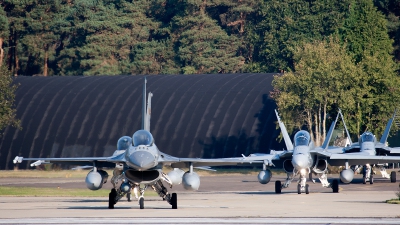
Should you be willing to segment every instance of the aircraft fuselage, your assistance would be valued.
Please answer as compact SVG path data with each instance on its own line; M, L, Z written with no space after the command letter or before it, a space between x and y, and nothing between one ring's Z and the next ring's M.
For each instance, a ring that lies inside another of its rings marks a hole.
M310 147L308 146L296 146L294 149L292 157L292 164L294 168L298 171L302 170L303 169L307 169L311 167L313 162L313 160L310 153Z

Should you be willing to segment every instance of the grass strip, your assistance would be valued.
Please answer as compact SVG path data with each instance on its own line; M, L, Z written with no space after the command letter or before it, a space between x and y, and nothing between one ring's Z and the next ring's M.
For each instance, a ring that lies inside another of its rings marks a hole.
M47 188L25 187L1 186L0 187L0 196L7 197L5 196L26 197L108 197L110 190L106 189L102 189L94 191L87 189L73 189L51 188ZM157 194L153 191L146 191L144 196L157 196Z
M391 200L386 200L386 203L391 204L400 204L400 199L389 199Z

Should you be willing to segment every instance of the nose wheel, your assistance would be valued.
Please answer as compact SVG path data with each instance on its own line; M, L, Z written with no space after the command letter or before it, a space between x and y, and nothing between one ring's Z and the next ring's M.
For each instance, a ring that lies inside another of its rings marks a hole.
M333 193L338 193L339 191L339 181L336 179L335 178L332 182L332 187Z
M392 183L396 183L396 172L394 171L392 171L390 175L391 184Z
M275 192L276 194L280 194L282 189L281 181L277 180L275 183Z
M144 198L142 197L139 198L139 203L140 209L144 209Z
M116 202L115 200L117 196L117 192L115 188L113 188L109 194L109 204L108 208L110 209L114 209L114 204L115 206Z
M170 203L171 201L172 209L177 209L177 194L176 193L172 193Z

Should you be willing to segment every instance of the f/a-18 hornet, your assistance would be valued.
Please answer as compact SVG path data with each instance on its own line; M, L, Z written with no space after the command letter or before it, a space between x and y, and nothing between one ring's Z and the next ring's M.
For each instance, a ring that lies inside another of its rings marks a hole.
M359 138L358 143L352 143L341 111L339 110L349 142L349 146L346 146L340 154L333 154L329 156L329 164L336 166L345 165L345 169L341 171L340 178L343 183L349 183L353 180L354 174L354 170L357 170L358 165L363 165L362 170L364 184L368 181L372 184L374 183L372 166L375 165L379 167L383 178L390 178L392 183L396 183L396 171L392 171L389 177L384 166L387 163L396 163L400 162L400 148L389 147L387 143L387 139L389 135L391 127L396 115L396 110L393 115L389 120L379 142L377 142L375 135L368 131L364 132Z
M283 151L275 151L271 150L270 154L264 154L256 153L244 158L251 160L263 160L263 170L259 173L258 178L259 182L266 185L270 180L272 176L271 171L267 167L276 165L277 163L279 168L283 168L287 174L287 180L282 184L279 180L275 182L275 193L281 193L282 188L287 188L296 176L300 174L300 178L297 187L298 194L304 193L309 194L310 190L309 186L306 182L308 174L312 180L312 173L317 174L320 181L323 187L332 188L334 192L338 193L338 180L335 179L331 184L328 182L327 177L328 160L327 153L329 156L331 151L342 151L341 147L328 146L335 126L338 118L333 122L321 147L315 147L308 131L301 130L296 133L294 137L294 146L287 131L276 110L275 111L277 118L286 146L287 150ZM275 160L275 164L271 162Z
M162 152L158 149L150 132L151 101L152 93L149 94L146 108L146 77L143 89L142 122L142 128L134 133L132 139L128 136L124 136L119 139L117 143L117 149L111 157L89 157L67 158L31 158L15 157L14 163L20 163L24 160L35 161L31 166L37 166L44 163L61 163L77 165L92 165L93 169L88 174L85 180L87 187L91 190L100 190L108 178L108 173L101 167L114 167L113 174L111 181L113 187L109 195L109 203L108 208L112 209L114 206L124 195L129 194L133 191L139 203L140 209L144 209L144 194L146 189L150 187L164 200L172 205L172 209L177 209L177 193L170 194L161 181L165 181L170 187L182 183L185 190L198 190L200 183L200 179L197 173L193 171L194 166L198 168L212 166L236 165L244 163L252 163L251 161L241 157L235 158L206 159L196 158L179 158L171 156ZM162 171L164 165L169 165L174 169L167 174ZM179 168L188 168L187 173Z

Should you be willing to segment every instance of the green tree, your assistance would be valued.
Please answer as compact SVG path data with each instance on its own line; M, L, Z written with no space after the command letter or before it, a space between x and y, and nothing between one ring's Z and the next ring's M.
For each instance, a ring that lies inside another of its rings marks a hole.
M9 70L5 66L1 66L0 69L0 130L4 129L5 127L9 125L20 128L20 121L16 117L16 110L14 106L15 92L17 85L13 84L12 76Z
M55 16L60 12L61 4L61 0L41 0L39 1L33 1L28 5L26 7L27 9L23 18L23 22L26 32L20 39L21 51L18 52L22 71L26 71L24 74L32 75L39 74L46 76L54 74L54 72L49 69L49 64L55 60L56 49L59 45L59 36L53 32L53 24Z
M400 61L400 10L400 0L374 0L374 4L378 9L380 11L385 15L388 23L387 25L388 29L388 33L391 39L394 40L394 55L396 59L397 63L398 62Z
M176 66L174 57L176 55L173 48L173 44L171 40L165 41L157 41L143 42L138 44L133 47L132 53L133 57L132 62L128 66L132 67L131 72L133 74L177 74L181 72L177 64Z
M259 10L250 25L251 29L247 34L247 38L254 46L252 50L253 54L246 68L247 71L258 72L277 72L290 71L294 69L293 53L292 51L299 43L306 42L310 42L314 40L322 40L332 34L336 33L338 29L342 26L351 0L340 1L318 0L309 1L297 0L267 0L262 2Z
M355 65L351 56L346 52L346 48L340 45L337 39L331 38L326 41L315 41L298 46L293 50L294 58L294 71L275 76L273 82L274 91L272 95L276 102L280 113L288 126L288 130L301 129L305 123L311 136L316 145L320 145L326 135L326 123L328 118L326 116L330 110L334 109L338 106L348 106L343 110L346 110L357 103L353 95L362 91L359 86L358 79L362 74L361 68Z
M130 71L131 56L131 50L135 44L143 42L151 41L156 31L159 26L159 22L155 21L147 14L146 9L150 7L150 2L144 0L138 1L100 1L80 0L74 2L73 6L69 7L67 12L66 23L60 20L58 29L60 32L64 46L58 56L60 68L60 73L64 75L79 74L89 75L116 74L137 73L137 71Z
M348 50L352 53L357 63L362 61L363 57L369 55L373 55L379 52L389 55L393 53L392 40L388 37L387 21L382 13L378 11L376 7L373 4L372 0L364 1L366 0L353 0L349 7L349 15L344 22L343 26L339 30L340 38L347 43Z
M8 19L5 12L1 6L0 11L0 68L4 62L4 60L5 52L3 47L4 43L4 39L5 40L8 38L9 34L9 28Z
M174 17L173 22L173 30L172 30L177 46L177 56L182 64L182 69L184 73L234 73L240 71L240 70L244 64L244 58L237 55L240 42L236 37L228 35L217 23L217 22L209 17L205 12L207 6L206 1L198 0L192 2L187 15Z
M389 37L388 32L387 21L382 13L378 11L374 5L372 0L366 1L354 0L350 6L349 11L349 16L346 20L343 26L339 31L341 38L347 45L348 51L363 70L363 75L360 79L364 91L356 94L357 104L353 105L351 110L347 111L347 115L350 121L356 126L353 130L356 134L360 134L366 130L370 130L377 134L381 134L388 119L393 112L398 103L399 97L399 76L395 72L398 68L393 59L393 50L392 41Z

